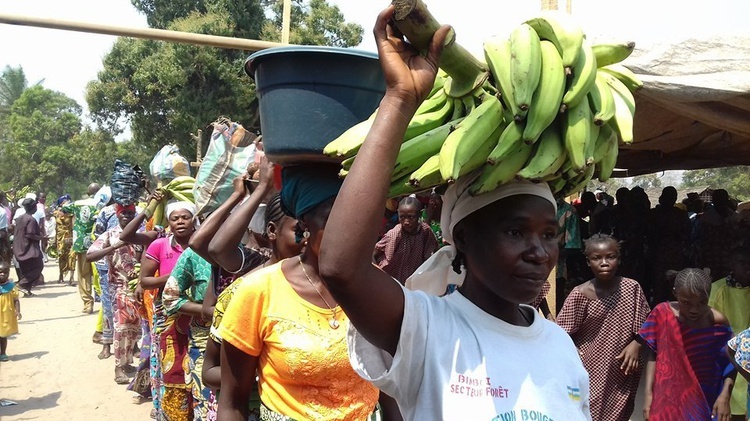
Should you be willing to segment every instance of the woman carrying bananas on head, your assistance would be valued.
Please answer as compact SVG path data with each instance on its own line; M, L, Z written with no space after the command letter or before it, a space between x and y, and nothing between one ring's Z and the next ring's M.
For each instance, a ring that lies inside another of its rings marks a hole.
M330 214L329 225L347 229L329 231L322 241L319 269L325 285L350 318L349 346L350 360L356 372L396 400L405 419L542 419L589 420L589 380L574 345L565 332L524 304L534 300L558 258L555 201L546 183L511 182L478 197L469 196L468 188L474 176L464 176L448 187L443 197L441 223L448 246L441 249L424 264L432 269L421 272L439 282L445 281L454 268L461 271L462 283L456 292L443 298L409 291L371 264L371 256L392 171L405 130L414 112L432 87L448 27L441 27L433 37L428 54L419 55L391 24L393 5L379 15L374 31L387 89L373 125L345 181Z

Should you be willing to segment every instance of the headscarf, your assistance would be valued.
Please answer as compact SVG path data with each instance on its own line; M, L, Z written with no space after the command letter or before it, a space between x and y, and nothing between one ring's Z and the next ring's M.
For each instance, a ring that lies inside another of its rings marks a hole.
M281 199L284 211L291 216L299 219L320 204L337 195L342 184L342 179L338 177L339 164L327 164L315 163L290 166L284 167L281 174L282 178Z
M57 199L56 203L58 207L61 206L64 202L68 201L72 201L72 199L70 195L68 194L66 194L61 196Z
M445 241L452 244L453 240L452 234L455 227L459 222L478 210L495 202L508 197L519 195L532 195L548 200L557 211L556 201L547 183L533 183L529 181L514 180L500 186L494 190L474 197L469 192L469 188L478 176L478 172L469 176L462 178L448 187L442 196L443 202L441 217L441 228ZM405 282L406 287L413 290L421 290L434 295L444 295L450 285L461 286L465 277L465 270L460 275L453 271L452 264L457 254L456 248L452 245L447 245L436 252L415 271Z
M126 205L122 205L118 203L115 205L115 209L116 215L120 215L122 213L126 211L130 211L135 212L136 210L135 204Z
M166 210L166 215L168 219L172 213L178 210L186 210L192 214L195 217L197 210L196 206L192 203L187 201L171 201L167 203Z

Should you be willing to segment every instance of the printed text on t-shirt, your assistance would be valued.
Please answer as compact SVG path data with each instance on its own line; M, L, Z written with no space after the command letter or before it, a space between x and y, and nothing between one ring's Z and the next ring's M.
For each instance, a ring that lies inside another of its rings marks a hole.
M493 385L489 377L482 378L469 376L461 374L457 374L451 383L450 388L451 393L469 397L482 397L489 396L493 398L508 398L509 390L498 385Z

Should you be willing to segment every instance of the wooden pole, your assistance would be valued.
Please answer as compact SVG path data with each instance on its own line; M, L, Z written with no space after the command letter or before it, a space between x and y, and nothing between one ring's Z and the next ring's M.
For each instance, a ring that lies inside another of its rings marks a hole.
M256 51L274 47L282 46L283 44L272 42L202 34L151 28L139 28L115 26L85 22L71 21L6 14L0 14L0 23L23 26L43 27L44 28L94 33L117 36L156 40L188 44L249 51Z
M291 0L283 0L282 28L281 39L281 44L289 44L290 32L291 7Z

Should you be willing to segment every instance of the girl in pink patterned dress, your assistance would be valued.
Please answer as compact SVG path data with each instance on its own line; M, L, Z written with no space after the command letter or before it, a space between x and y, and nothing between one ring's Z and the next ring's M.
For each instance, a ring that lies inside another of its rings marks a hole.
M590 376L591 398L591 415L593 420L628 420L633 411L635 398L642 371L640 360L640 343L636 341L637 333L651 310L637 281L616 275L620 260L619 244L612 236L596 234L584 243L587 263L594 274L594 278L576 287L567 298L557 318L557 323L570 334L578 350L584 365Z

